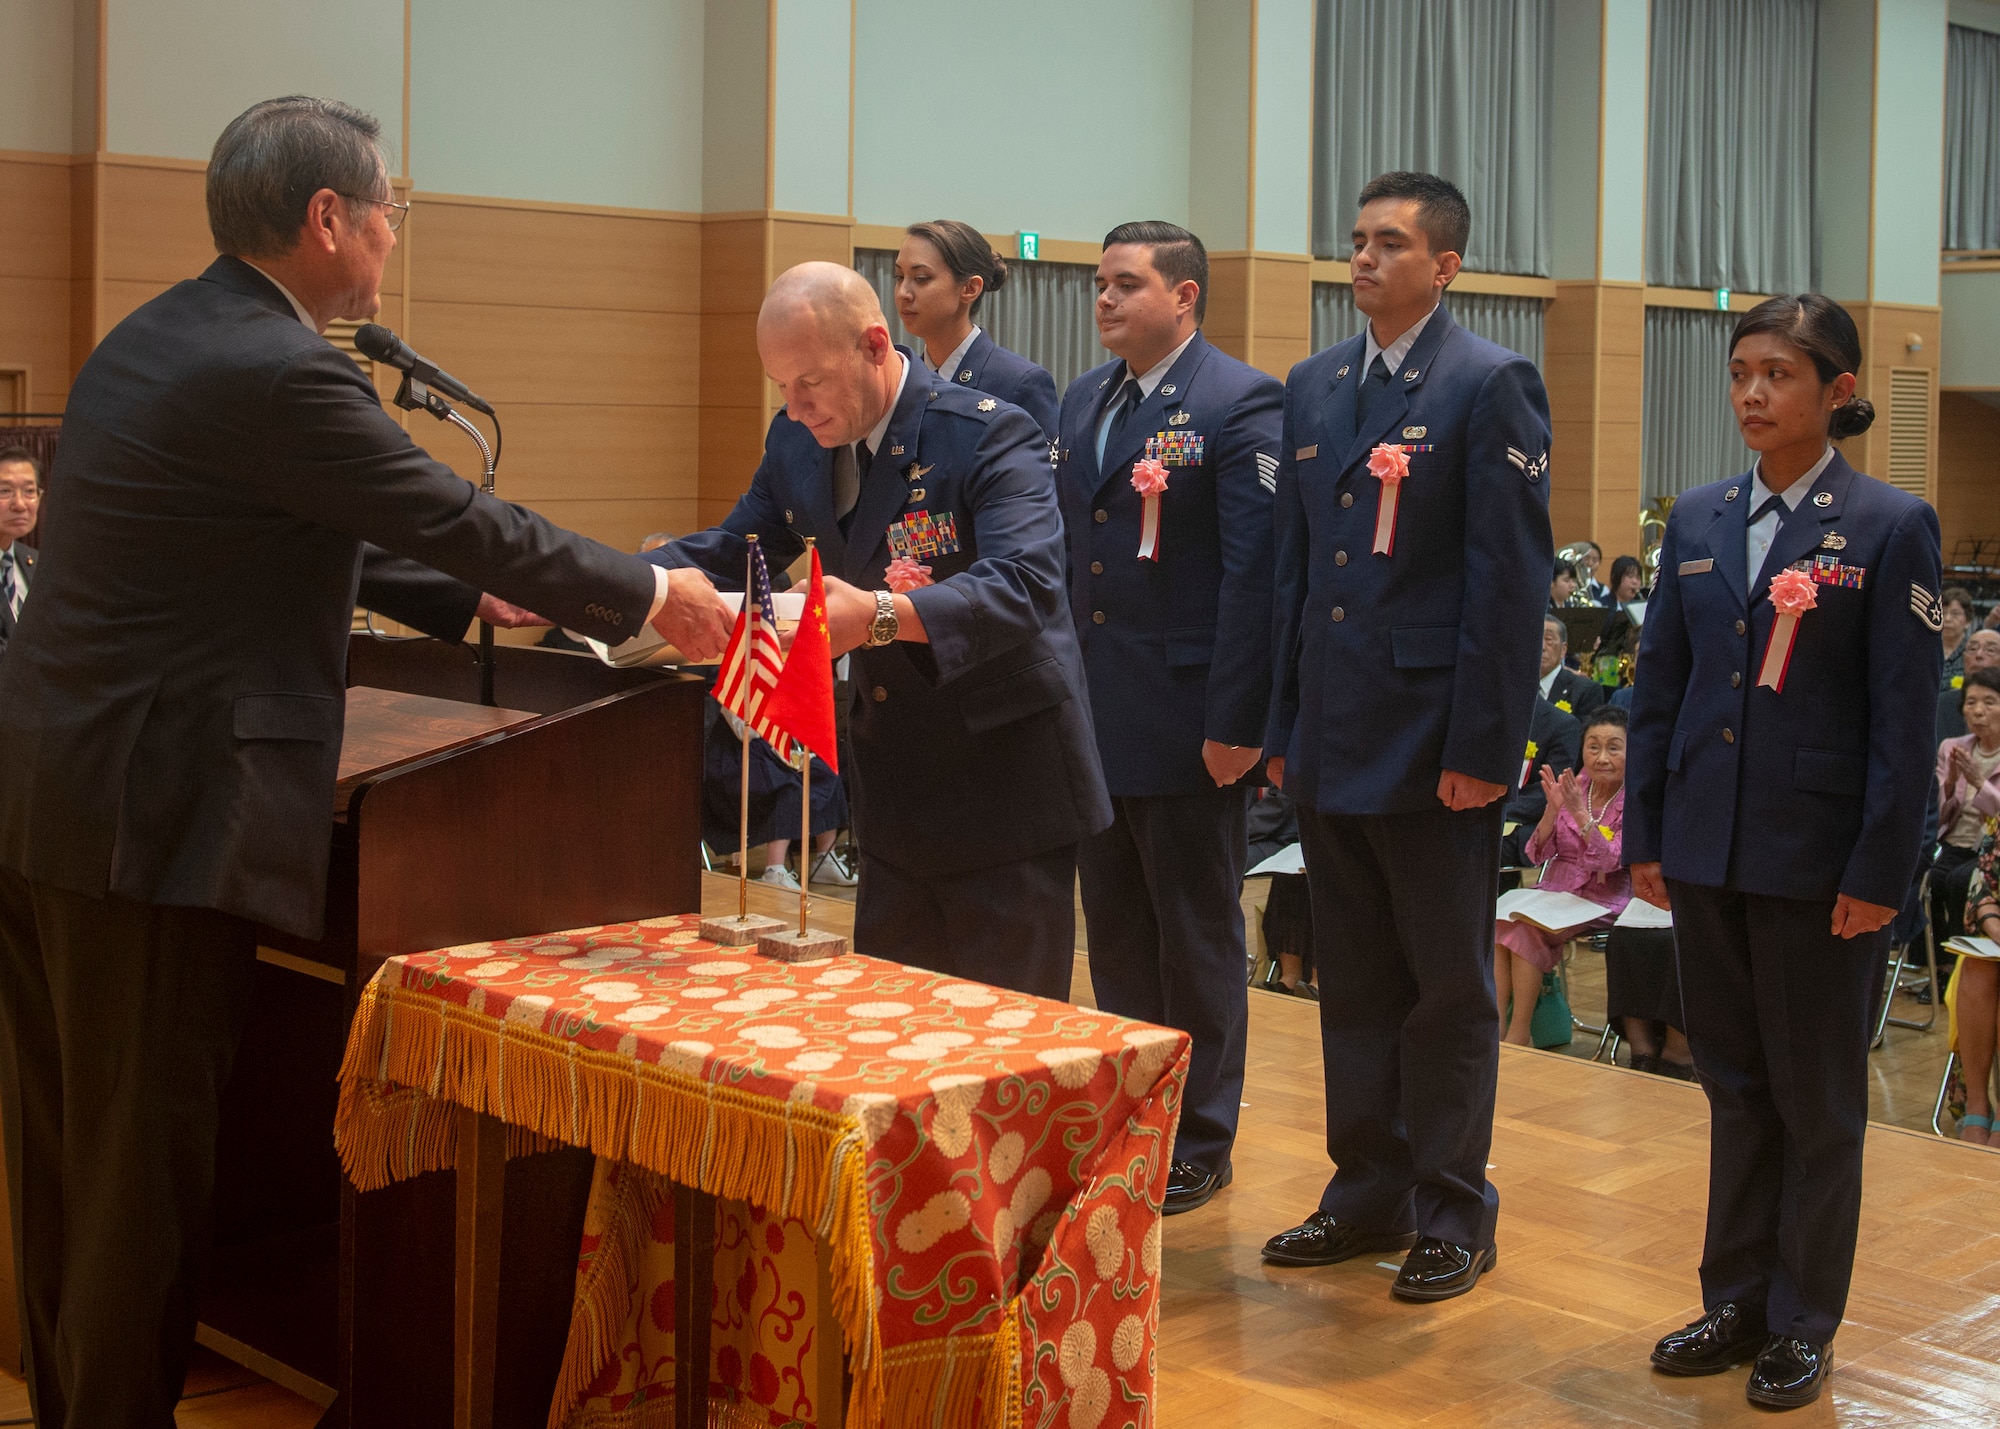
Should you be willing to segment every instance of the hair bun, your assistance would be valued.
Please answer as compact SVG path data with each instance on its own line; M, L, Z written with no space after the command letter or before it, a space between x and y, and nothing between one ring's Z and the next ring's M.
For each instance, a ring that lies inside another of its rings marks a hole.
M1011 266L1007 260L997 252L992 252L992 273L986 277L984 291L989 293L1000 290L1005 284L1011 272Z
M1875 408L1867 398L1855 396L1834 411L1829 424L1830 435L1837 440L1860 435L1869 430L1875 419Z

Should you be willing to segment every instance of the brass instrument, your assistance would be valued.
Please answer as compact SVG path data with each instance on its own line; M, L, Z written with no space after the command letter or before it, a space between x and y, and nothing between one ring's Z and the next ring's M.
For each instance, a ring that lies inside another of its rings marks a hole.
M1641 566L1646 588L1650 590L1657 581L1662 547L1668 519L1677 498L1673 495L1664 495L1654 499L1649 508L1641 514L1640 527L1642 542Z
M1579 569L1580 580L1576 589L1564 603L1566 608L1594 608L1597 603L1589 594L1588 584L1591 576L1583 574L1582 565L1592 548L1589 542L1575 542L1556 551L1557 558Z

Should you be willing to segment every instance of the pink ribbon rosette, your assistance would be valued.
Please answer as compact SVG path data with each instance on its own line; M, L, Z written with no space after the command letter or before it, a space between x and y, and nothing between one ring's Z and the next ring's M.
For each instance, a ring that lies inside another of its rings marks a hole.
M1158 562L1158 543L1160 527L1161 496L1168 486L1168 470L1159 459L1148 457L1133 463L1131 485L1144 499L1141 537L1138 558Z
M932 567L919 564L911 557L895 557L887 566L884 578L885 585L893 593L901 594L933 584L931 577Z
M1409 459L1404 447L1399 444L1384 443L1373 447L1368 459L1368 469L1381 483L1373 548L1375 554L1392 555L1393 551L1400 484L1409 473Z
M1792 656L1800 617L1817 605L1817 587L1807 572L1787 568L1772 577L1768 596L1777 613L1760 669L1758 685L1781 693Z

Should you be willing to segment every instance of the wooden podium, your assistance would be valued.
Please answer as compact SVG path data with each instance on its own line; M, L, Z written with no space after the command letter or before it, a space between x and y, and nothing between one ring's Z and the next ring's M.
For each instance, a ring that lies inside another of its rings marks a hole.
M495 709L476 706L477 670L467 650L430 641L388 642L359 635L351 642L347 723L335 806L324 937L313 942L263 930L252 1023L223 1102L216 1186L216 1246L197 1332L201 1343L328 1407L322 1426L428 1429L452 1422L455 1174L433 1173L363 1197L346 1185L332 1147L337 1072L358 991L388 954L697 910L703 684L692 676L611 669L588 657L517 647L496 648ZM592 1158L568 1149L507 1162L495 1424L543 1429L568 1322Z

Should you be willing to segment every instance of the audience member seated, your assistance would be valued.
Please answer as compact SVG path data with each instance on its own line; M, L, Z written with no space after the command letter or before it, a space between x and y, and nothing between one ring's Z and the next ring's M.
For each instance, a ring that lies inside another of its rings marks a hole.
M1987 958L1960 957L1953 981L1954 1027L1965 1093L1965 1110L1960 1120L1960 1138L1981 1145L1995 1145L1991 1088L1996 1042L2000 1037L2000 964ZM1974 934L2000 943L2000 898L1995 898L2000 879L1995 872L1994 838L1986 838L1969 885L1970 929Z
M1940 637L1944 652L1941 688L1952 688L1956 679L1965 673L1964 657L1968 632L1975 619L1973 596L1963 588L1949 586L1941 594L1942 618Z
M1607 1017L1620 1031L1630 1049L1630 1064L1634 1069L1684 1080L1693 1080L1692 1055L1687 1042L1673 930L1614 926L1606 946Z
M1563 621L1551 615L1546 617L1542 644L1540 689L1542 696L1558 710L1584 720L1594 710L1605 702L1605 688L1587 674L1567 668L1566 660L1568 649L1567 627Z
M1266 947L1278 970L1280 987L1297 996L1317 1000L1316 978L1312 960L1312 921L1305 874L1271 874L1269 897L1261 921ZM1300 840L1295 810L1279 789L1272 786L1260 789L1248 813L1249 867L1257 864Z
M1628 555L1621 555L1613 560L1606 594L1600 603L1612 608L1620 608L1641 598L1643 582L1643 568L1638 558Z
M1931 867L1931 915L1939 942L1965 931L1963 919L1967 890L1980 845L2000 811L2000 668L1986 668L1965 675L1961 694L1963 718L1969 733L1939 744L1936 777L1939 794L1939 841Z
M802 781L798 771L781 760L762 739L751 738L749 841L765 845L766 864L761 881L796 893L800 877L788 867L793 841L800 833ZM710 849L722 855L738 855L742 762L741 723L711 697L707 701L702 809L703 839ZM815 756L811 784L814 853L809 878L813 884L853 888L858 880L833 850L838 831L848 823L848 805L842 779Z
M1542 770L1539 776L1547 807L1523 850L1529 863L1547 862L1537 886L1544 891L1570 893L1606 909L1602 916L1552 933L1519 921L1498 921L1495 927L1495 993L1504 1021L1502 1040L1524 1046L1530 1044L1530 1027L1543 975L1555 971L1565 942L1609 927L1631 899L1630 877L1622 860L1622 824L1627 718L1623 711L1607 707L1594 711L1583 726L1583 772Z
M1945 740L1964 736L1968 732L1961 710L1963 695L1964 676L1977 670L2000 667L2000 631L1982 628L1971 631L1966 638L1963 654L1963 674L1952 679L1938 697L1936 724L1936 739L1941 745Z
M38 552L23 539L36 529L41 491L39 462L24 446L0 446L0 656L4 655L26 600Z
M1519 868L1533 862L1524 852L1526 842L1543 817L1547 806L1543 772L1558 775L1576 770L1580 761L1583 725L1538 694L1531 721L1529 738L1524 757L1522 781L1503 807L1503 831L1501 861L1503 868Z
M1549 608L1552 612L1566 605L1578 588L1580 583L1575 567L1567 561L1557 557L1554 563L1549 599Z

